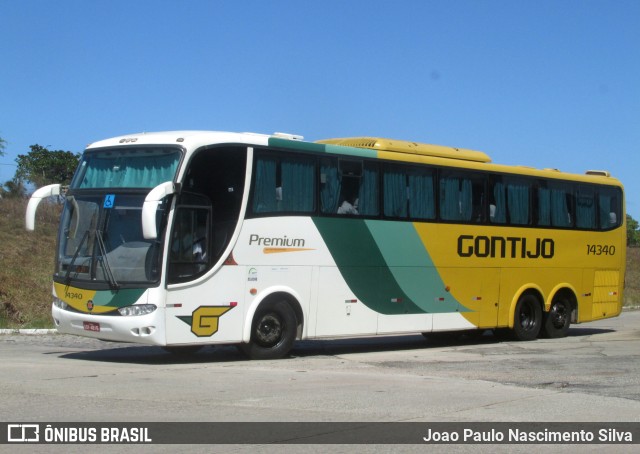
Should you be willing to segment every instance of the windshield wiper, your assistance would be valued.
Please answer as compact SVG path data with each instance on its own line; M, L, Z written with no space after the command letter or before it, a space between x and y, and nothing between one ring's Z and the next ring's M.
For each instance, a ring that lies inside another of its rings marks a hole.
M96 230L96 237L99 249L101 256L101 260L103 267L105 275L109 283L112 288L119 288L119 285L114 276L110 267L108 260L106 248L103 239L101 230Z
M81 249L89 234L89 230L86 230L78 246L77 247L71 260L67 266L67 269L64 280L67 285L70 283L70 276L71 270L74 266L76 260L79 254ZM76 277L77 275L79 273L76 273Z

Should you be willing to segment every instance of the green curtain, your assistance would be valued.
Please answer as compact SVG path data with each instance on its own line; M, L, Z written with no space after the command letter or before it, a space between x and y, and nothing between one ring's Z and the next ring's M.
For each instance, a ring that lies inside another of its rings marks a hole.
M378 202L379 198L378 187L378 174L377 170L364 167L359 192L358 211L360 215L368 215L373 216L379 214Z
M509 216L511 224L524 225L529 223L529 187L525 185L511 184L507 184L507 195Z
M315 167L313 162L297 161L289 161L283 160L281 166L282 202L280 211L309 212L313 211L314 207Z
M558 227L568 227L572 224L569 210L567 202L567 192L563 189L551 189L551 217L552 225Z
M443 220L449 220L453 221L462 220L461 213L460 188L459 180L456 178L452 178L442 177L440 180L440 215Z
M339 205L339 199L341 188L341 182L337 166L333 165L321 165L321 173L324 177L324 181L321 185L320 194L321 211L324 213L336 213Z
M409 213L411 218L428 219L435 219L435 201L433 175L409 175Z
M504 183L500 182L496 182L493 189L494 201L494 205L495 209L492 209L491 212L490 221L493 223L505 224L506 220L507 205L506 202L505 187Z
M399 172L384 172L384 216L406 218L407 216L407 195L406 178L404 174Z
M253 203L253 210L257 213L271 212L276 211L276 161L272 159L258 159L256 162L256 167L255 171L256 175Z
M467 179L462 179L461 198L461 204L460 202L462 220L466 221L470 221L472 219L473 211L473 203L472 184L471 180Z
M180 156L176 153L172 154L153 156L141 156L105 158L91 157L82 165L87 166L79 186L81 188L106 188L110 187L125 188L152 188L165 181L173 180Z
M538 188L538 225L545 226L551 226L551 190L544 188Z
M576 226L579 228L592 229L596 227L596 205L593 191L578 189L576 201Z

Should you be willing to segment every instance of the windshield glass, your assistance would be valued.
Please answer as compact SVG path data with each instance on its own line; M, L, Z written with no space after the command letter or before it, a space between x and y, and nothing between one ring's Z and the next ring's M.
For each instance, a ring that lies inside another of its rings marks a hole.
M75 176L71 184L71 189L111 188L152 188L163 182L173 180L181 157L180 149L173 147L153 147L134 146L106 149L89 150L84 153Z
M131 284L152 284L159 279L161 234L158 235L158 240L145 240L142 234L141 215L145 194L130 194L112 193L104 195L68 195L63 213L59 237L57 262L55 275L58 281L68 283L72 281L89 281L96 284L102 283L111 288L117 288ZM167 204L166 199L158 208L156 224L161 230L165 223L165 208Z

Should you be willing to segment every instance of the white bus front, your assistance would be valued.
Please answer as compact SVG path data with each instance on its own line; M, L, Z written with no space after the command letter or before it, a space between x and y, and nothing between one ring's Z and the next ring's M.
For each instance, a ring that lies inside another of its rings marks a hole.
M114 140L90 148L85 152L67 193L59 232L54 280L52 313L56 327L61 332L117 341L125 341L165 346L174 345L241 342L243 333L243 315L240 310L232 311L218 333L217 318L241 302L246 278L239 267L224 267L241 224L247 169L248 146L216 144L222 138L217 134L194 134L175 145L146 145L139 142L153 140L149 135L134 144L111 146Z
M165 198L158 204L156 212L157 239L145 239L142 232L141 215L145 199L151 188L165 181L173 181L183 154L179 147L154 146L126 146L86 151L67 193L59 231L54 280L52 313L55 325L60 332L83 335L111 340L164 344L163 292L159 290L161 281L164 229L166 228L170 198Z

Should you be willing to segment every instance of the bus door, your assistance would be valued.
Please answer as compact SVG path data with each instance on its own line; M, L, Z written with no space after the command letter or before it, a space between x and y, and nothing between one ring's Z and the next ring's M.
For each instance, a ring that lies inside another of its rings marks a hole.
M181 194L177 198L173 214L173 221L167 244L167 277L166 338L168 344L201 343L220 343L239 342L242 337L242 329L246 274L245 267L235 265L234 260L227 260L234 234L242 224L240 215L245 183L247 152L245 147L225 147L204 148L195 154L186 170Z

